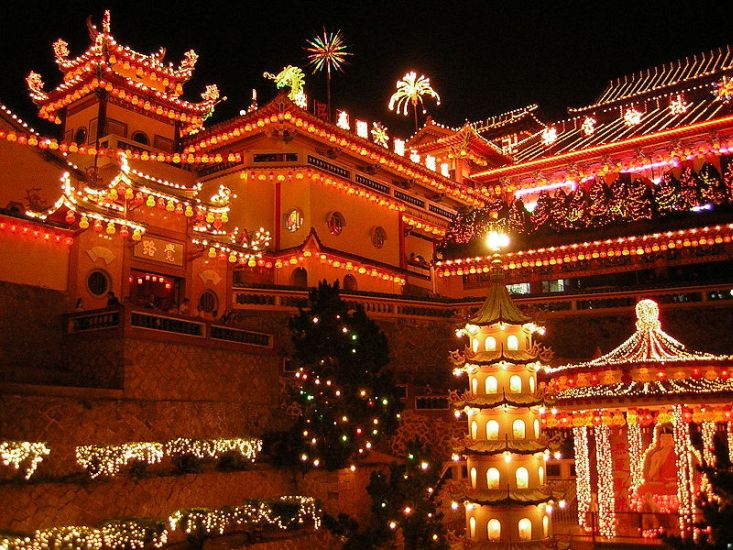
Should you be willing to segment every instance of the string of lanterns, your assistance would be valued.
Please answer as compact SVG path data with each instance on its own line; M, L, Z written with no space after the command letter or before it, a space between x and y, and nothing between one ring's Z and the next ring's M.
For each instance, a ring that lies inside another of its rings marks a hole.
M30 237L44 242L64 244L68 246L73 243L73 238L55 228L53 229L46 227L39 228L36 224L31 224L11 217L0 215L0 232L6 232L23 237Z
M311 257L317 256L320 262L334 268L355 272L362 275L369 275L372 277L402 285L406 285L406 278L394 274L365 264L321 252L312 252L309 250L304 250L301 254L275 259L273 264L275 269L289 268L295 265L301 264Z

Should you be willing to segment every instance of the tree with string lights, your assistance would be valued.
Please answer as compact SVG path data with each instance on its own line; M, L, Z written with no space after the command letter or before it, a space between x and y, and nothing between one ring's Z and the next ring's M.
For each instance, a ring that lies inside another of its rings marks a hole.
M390 110L396 110L399 114L400 110L404 116L407 116L409 106L412 106L414 116L415 132L419 128L417 107L419 103L424 113L425 113L423 96L430 96L436 99L436 104L440 106L440 97L437 92L433 89L429 78L423 75L418 77L416 72L412 71L405 74L401 80L397 81L396 86L396 90L390 98L388 106Z
M352 307L341 299L338 284L330 285L324 281L311 290L307 306L289 321L295 351L294 358L299 366L290 389L291 409L297 411L297 419L290 433L290 450L305 467L324 467L329 470L345 467L355 468L355 460L364 455L380 440L392 434L398 425L402 407L388 367L389 355L387 339L375 322L369 319L361 306Z

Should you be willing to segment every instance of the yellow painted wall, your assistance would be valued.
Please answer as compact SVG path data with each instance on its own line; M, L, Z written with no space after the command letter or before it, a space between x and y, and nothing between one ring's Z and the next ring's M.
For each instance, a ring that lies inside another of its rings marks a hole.
M123 279L124 275L123 271L125 248L130 245L131 241L121 238L118 234L108 235L104 232L97 233L90 229L79 234L74 249L76 257L72 259L72 268L70 294L74 302L78 297L82 299L83 308L87 310L106 307L107 301L107 296L96 297L88 290L87 281L90 273L95 270L101 270L109 276L111 289L120 300L123 295L123 286L127 287L127 281Z
M27 146L10 143L4 140L0 140L0 208L5 208L11 202L17 202L22 204L24 208L28 206L26 193L37 193L45 204L51 206L60 195L60 179L65 170L63 166L46 161L39 150Z
M69 255L69 247L66 243L47 242L41 237L13 234L7 230L2 230L0 234L0 280L13 283L35 286L62 291L67 290Z

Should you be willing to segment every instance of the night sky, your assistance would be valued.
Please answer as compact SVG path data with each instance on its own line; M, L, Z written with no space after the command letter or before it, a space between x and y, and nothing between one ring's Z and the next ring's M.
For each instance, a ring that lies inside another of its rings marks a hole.
M443 101L438 109L428 100L429 109L436 120L453 126L535 102L540 103L545 119L562 119L566 107L592 103L611 78L733 42L733 10L729 1L636 2L524 2L434 2L345 0L338 2L263 0L233 2L76 2L26 2L4 10L0 22L1 68L0 100L39 129L45 130L25 90L24 77L31 68L42 73L48 89L58 84L60 75L53 61L51 43L60 36L67 41L74 57L89 45L84 18L92 14L98 25L104 8L112 9L112 33L120 42L146 54L166 45L169 59L177 64L185 50L193 48L201 55L195 73L185 96L196 100L205 83L217 83L229 100L218 107L213 121L224 120L248 105L252 87L259 89L261 104L274 95L274 84L262 78L262 71L276 72L286 64L305 66L303 46L324 25L343 30L354 54L344 73L333 80L334 105L368 120L382 120L396 135L411 133L411 122L389 112L386 105L395 83L409 68L428 75ZM325 78L318 74L307 79L306 90L310 96L325 97Z

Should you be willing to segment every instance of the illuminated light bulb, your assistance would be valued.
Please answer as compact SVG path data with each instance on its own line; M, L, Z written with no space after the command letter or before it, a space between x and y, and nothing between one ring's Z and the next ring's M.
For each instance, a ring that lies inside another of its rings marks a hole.
M458 453L453 453L451 456L451 460L455 462L456 462L460 460L460 455L456 454Z
M421 462L420 466L423 471L427 470L429 468L429 464L427 462L423 461L424 462Z
M316 468L317 467L320 465L320 461L319 459L315 459L313 462L313 464Z
M410 506L406 506L403 510L403 512L405 515L409 515L412 511L411 507Z
M507 463L511 462L512 458L511 453L508 452L508 451L504 451L506 452L503 452L503 458L506 463Z
M456 510L459 508L459 503L455 501L452 501L451 504L451 509L455 511Z
M356 466L352 464L349 468L351 472L355 472L356 470Z
M394 521L390 521L388 524L389 528L392 530L396 529L397 525L398 524Z

